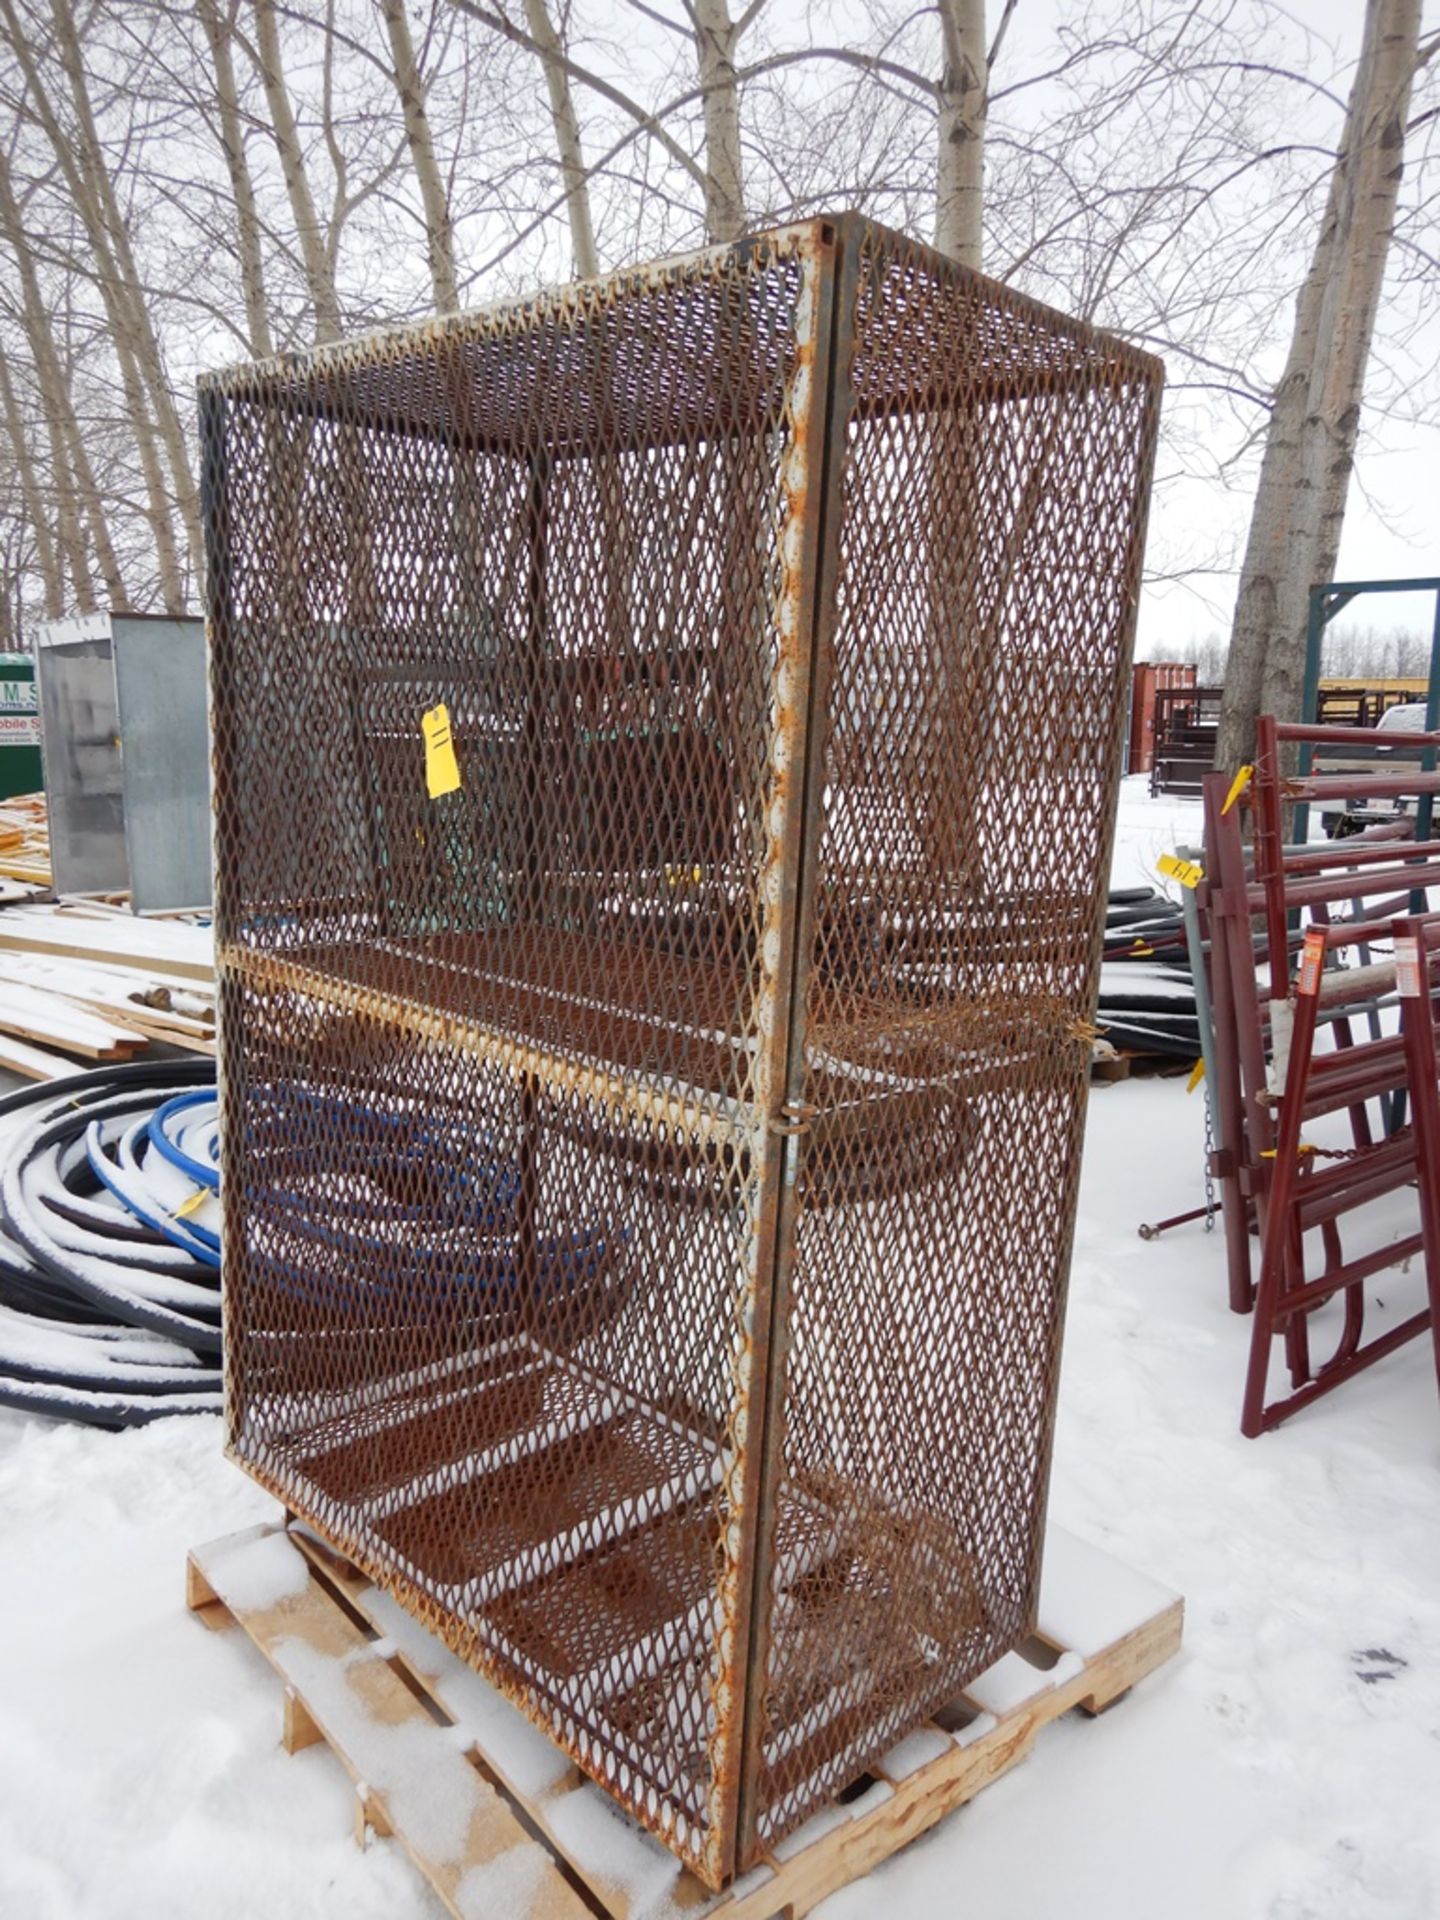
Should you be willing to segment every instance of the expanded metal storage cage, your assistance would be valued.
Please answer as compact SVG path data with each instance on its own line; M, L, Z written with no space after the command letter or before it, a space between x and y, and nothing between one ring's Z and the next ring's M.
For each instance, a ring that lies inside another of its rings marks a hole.
M209 378L201 389L212 653L230 1447L244 1467L474 1664L713 1886L749 1863L1025 1635L1033 1620L1108 853L1160 382L1156 361L850 214L563 290Z

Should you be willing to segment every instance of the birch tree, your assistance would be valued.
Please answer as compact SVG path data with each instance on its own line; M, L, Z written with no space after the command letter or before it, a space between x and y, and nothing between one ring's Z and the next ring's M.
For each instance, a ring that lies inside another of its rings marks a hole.
M739 239L747 227L736 54L739 37L759 13L763 0L756 0L739 21L731 21L726 0L690 0L705 132L704 169L706 235L714 244L727 244Z
M13 0L0 0L0 20L23 77L25 106L45 133L94 257L97 288L105 308L147 495L147 507L163 603L168 612L181 613L185 604L185 579L171 514L177 491L182 514L188 503L194 520L191 551L198 545L198 515L187 455L158 358L158 341L137 294L133 268L128 274L116 250L116 234L125 230L88 109L88 90L75 46L60 55L65 74L79 73L84 107L78 130L63 124ZM158 395L169 414L170 477L166 476L160 433L150 408L151 397ZM55 13L61 40L73 26L73 17L60 5Z
M15 466L15 489L19 513L10 515L31 538L43 592L46 617L57 618L65 611L65 588L37 466L31 450L29 429L11 375L8 355L0 343L0 414ZM8 581L4 599L6 649L12 646L18 619L18 577ZM12 552L23 547L21 541L11 540Z
M49 488L42 491L37 482L27 488L36 532L50 550L50 576L46 590L47 606L56 617L71 599L82 613L96 610L92 575L79 515L72 461L74 442L70 429L69 396L33 258L10 177L8 163L0 155L0 230L12 254L21 297L20 316L35 375L48 455ZM17 423L22 417L12 392L5 411ZM53 538L44 493L53 501ZM29 451L19 467L23 481Z
M438 165L426 104L425 94L404 0L379 0L391 54L392 76L403 114L406 137L424 210L426 251L436 312L453 313L459 306L453 247L453 231L448 198Z
M186 431L182 426L168 378L157 328L136 264L129 227L100 141L76 17L70 0L50 0L56 55L67 83L72 122L70 135L93 209L94 233L103 232L115 275L113 304L163 452L188 554L191 577L198 580L202 561L198 494ZM183 586L169 592L176 611L183 603Z
M569 223L574 274L581 278L593 277L600 272L578 114L570 86L570 65L559 34L549 16L546 0L525 0L526 25L544 74L556 152L564 188L566 214Z
M270 115L271 125L289 199L296 239L314 315L314 338L317 344L329 344L341 338L341 320L333 252L322 230L284 69L274 0L251 0L256 36L256 56Z
M54 552L46 602L59 601L57 613L72 601L82 613L96 610L97 603L91 563L92 551L111 604L123 603L125 591L102 500L80 426L47 301L41 287L34 244L26 226L7 156L0 150L0 243L8 247L20 296L18 315L34 372L49 453L50 496L53 501ZM17 465L32 507L37 546L43 565L52 546L44 490L35 479L26 484L27 471L33 464L28 448L21 447Z
M1301 29L1270 0L1070 0L1048 21L1008 0L941 0L916 10L893 0L813 0L803 15L750 0L193 0L0 0L0 98L32 292L4 235L0 317L11 393L0 393L0 434L29 430L28 461L3 459L0 551L22 554L34 605L127 588L134 604L195 605L192 423L182 396L193 373L243 352L262 357L357 328L584 275L849 204L1166 355L1172 369L1160 489L1181 474L1233 492L1255 421L1276 397L1263 355L1313 253L1315 140L1289 130L1292 105L1317 97ZM1338 267L1334 293L1309 308L1310 375L1291 441L1312 412L1341 419L1355 330L1326 316L1365 308ZM1392 246L1395 297L1369 324L1385 347L1406 346L1433 251L1418 226ZM618 632L641 546L626 539L618 468L607 555ZM1177 575L1198 556L1189 524L1161 510L1154 522ZM1335 203L1332 260L1355 205L1373 229L1374 193L1353 181ZM1332 495L1347 454L1335 427L1309 456ZM1425 143L1413 143L1401 214L1416 221Z
M982 259L983 143L988 87L988 71L983 0L938 0L942 59L938 103L934 240L937 250L978 270Z
M233 54L234 28L233 5L222 19L217 0L196 0L196 7L211 54L217 123L233 202L237 258L249 349L254 358L269 358L274 349L266 289L261 226L256 190L245 146L245 129Z
M1300 717L1309 588L1333 577L1359 429L1368 366L1402 175L1409 103L1415 74L1440 46L1440 36L1420 45L1420 0L1367 0L1362 48L1310 267L1298 295L1287 363L1275 391L1236 604L1216 763L1230 771L1253 756L1255 721L1262 710L1287 720Z

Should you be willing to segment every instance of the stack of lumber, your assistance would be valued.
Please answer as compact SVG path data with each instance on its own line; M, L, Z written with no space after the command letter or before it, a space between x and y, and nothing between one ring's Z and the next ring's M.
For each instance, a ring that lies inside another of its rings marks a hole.
M78 1063L128 1060L159 1042L212 1057L215 1051L213 946L210 926L178 920L141 920L94 902L17 905L0 914L0 1067L38 1081L74 1071Z
M52 881L46 803L43 793L12 797L0 802L0 905L32 898L49 891Z

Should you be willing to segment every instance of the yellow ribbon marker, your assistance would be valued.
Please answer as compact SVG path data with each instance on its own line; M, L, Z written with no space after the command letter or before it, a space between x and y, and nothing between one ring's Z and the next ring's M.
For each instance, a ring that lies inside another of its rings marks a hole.
M1205 1074L1205 1064L1203 1056L1196 1060L1187 1081L1187 1093L1192 1093L1201 1083Z
M1253 765L1247 763L1240 767L1232 783L1222 808L1222 816L1228 814L1248 784L1253 774Z
M1198 862L1182 859L1174 854L1162 854L1156 861L1157 870L1165 876L1175 879L1183 886L1189 889L1197 887L1204 878L1204 869Z
M428 796L433 799L461 788L461 777L454 749L447 706L442 702L423 714L420 724L425 747L425 773Z
M199 1210L208 1196L210 1190L202 1185L194 1191L182 1204L175 1209L172 1218L179 1220L187 1218Z

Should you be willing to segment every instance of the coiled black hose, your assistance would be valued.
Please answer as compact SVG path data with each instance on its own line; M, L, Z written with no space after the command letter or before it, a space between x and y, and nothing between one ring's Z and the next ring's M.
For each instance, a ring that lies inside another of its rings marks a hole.
M136 1425L167 1414L218 1411L221 1405L219 1276L215 1268L190 1257L161 1233L96 1200L98 1186L83 1147L90 1126L140 1114L186 1090L214 1087L214 1069L206 1060L110 1066L27 1087L0 1099L0 1123L33 1110L31 1122L9 1130L0 1152L0 1405L110 1428Z

